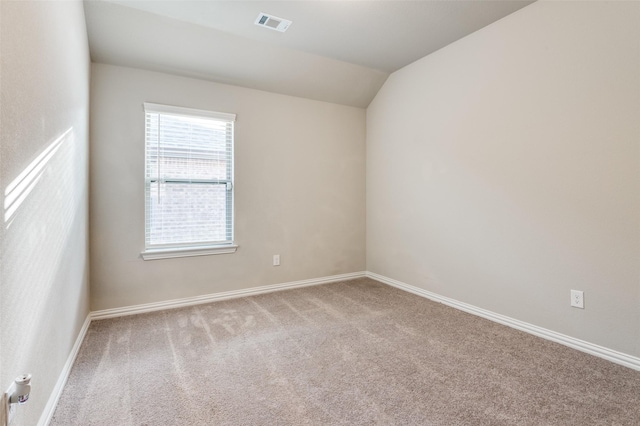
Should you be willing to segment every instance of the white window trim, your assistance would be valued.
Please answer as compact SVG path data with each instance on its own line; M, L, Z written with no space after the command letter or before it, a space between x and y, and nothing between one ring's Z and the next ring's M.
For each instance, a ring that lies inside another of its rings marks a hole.
M204 245L152 248L145 248L140 254L144 261L174 258L224 254L231 254L237 252L238 245L233 242L216 245ZM212 118L230 121L236 121L236 114L216 112L204 110L143 102L143 111L166 114L188 115L206 118ZM234 221L233 213L231 221Z
M148 249L141 252L142 259L146 261L151 260L186 257L235 253L238 247L236 244L223 244L225 245L220 245L193 247L170 248L154 249Z

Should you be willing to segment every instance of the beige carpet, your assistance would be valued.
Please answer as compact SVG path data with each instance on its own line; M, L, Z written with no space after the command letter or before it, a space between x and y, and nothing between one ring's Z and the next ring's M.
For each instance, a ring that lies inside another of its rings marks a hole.
M51 423L55 425L479 425L640 425L640 373L459 311L365 278L346 282L324 285L92 323Z

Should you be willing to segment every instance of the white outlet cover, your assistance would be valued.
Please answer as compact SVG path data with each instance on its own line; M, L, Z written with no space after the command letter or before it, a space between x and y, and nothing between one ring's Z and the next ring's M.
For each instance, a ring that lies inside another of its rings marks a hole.
M575 290L571 290L571 306L574 307L584 309L584 295L583 291Z

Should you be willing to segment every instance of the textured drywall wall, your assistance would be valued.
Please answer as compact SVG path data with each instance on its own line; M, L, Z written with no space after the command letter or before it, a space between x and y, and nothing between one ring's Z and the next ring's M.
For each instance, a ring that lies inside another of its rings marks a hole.
M537 2L391 75L367 111L367 269L448 297L632 355L640 356L640 27L640 4L636 2ZM585 291L585 310L570 308L570 288Z
M33 388L29 402L17 409L14 425L35 425L40 417L89 311L88 286L88 123L90 65L82 3L78 1L53 2L17 1L2 1L0 7L1 23L0 40L0 174L3 204L2 224L0 228L1 248L0 271L0 388L3 392L18 374L31 372Z
M105 309L360 271L365 269L365 110L153 72L93 63L91 102L91 298L93 310ZM239 247L237 253L185 258L142 261L140 254L144 247L144 124L143 101L237 114L235 129L235 240ZM281 255L281 267L271 267L273 253Z

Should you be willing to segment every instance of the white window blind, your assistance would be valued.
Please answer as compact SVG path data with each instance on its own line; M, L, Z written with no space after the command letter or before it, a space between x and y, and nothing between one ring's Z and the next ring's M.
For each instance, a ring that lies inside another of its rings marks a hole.
M146 103L145 105L145 250L193 248L233 244L233 135L235 115Z

